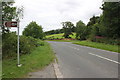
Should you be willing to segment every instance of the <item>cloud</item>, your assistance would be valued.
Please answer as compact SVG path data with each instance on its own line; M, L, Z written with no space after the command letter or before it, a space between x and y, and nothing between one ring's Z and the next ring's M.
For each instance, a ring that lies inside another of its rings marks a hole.
M74 23L74 24L80 20L81 20L85 23L87 24L87 23L92 16L95 15L99 15L103 12L98 8L102 6L102 0L15 0L15 6L19 6L23 5L25 9L24 10L24 18L25 19L21 20L20 27L21 30L20 31L22 34L22 31L25 27L27 25L32 21L36 21L40 26L41 24L45 32L46 31L54 29L62 28L61 22L68 21L70 21Z

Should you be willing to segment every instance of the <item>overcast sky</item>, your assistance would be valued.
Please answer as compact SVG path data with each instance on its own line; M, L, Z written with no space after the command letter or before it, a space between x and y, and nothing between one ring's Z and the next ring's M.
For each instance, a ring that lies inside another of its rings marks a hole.
M62 28L61 22L70 21L74 23L74 24L80 20L81 20L86 24L87 24L90 18L94 15L100 15L102 13L102 9L101 11L100 8L102 5L102 0L15 0L15 6L24 6L24 17L21 21L20 26L20 34L21 34L25 27L26 26L32 21L36 21L38 23L36 24L42 25L44 31L48 31L49 30ZM12 30L17 30L13 28L12 28Z

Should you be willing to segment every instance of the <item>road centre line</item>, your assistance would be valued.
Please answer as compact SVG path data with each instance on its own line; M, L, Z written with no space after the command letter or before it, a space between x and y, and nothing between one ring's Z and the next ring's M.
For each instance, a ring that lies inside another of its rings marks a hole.
M120 63L114 60L112 60L108 58L98 55L92 53L88 53L88 54L98 57L102 59L106 59L105 60L113 62L117 64L120 64ZM67 46L74 49L79 50L79 48L71 47L73 46Z
M79 46L84 48L88 48L98 50L106 52L109 52L115 54L120 54L117 52L115 52L104 50L92 47L84 46L78 45L75 47Z
M112 60L108 58L104 57L91 53L88 54L90 54L103 59L110 61L115 63L120 64L120 63L114 60ZM72 47L71 48L78 50L79 50L79 49Z
M104 57L91 53L88 54L101 58L102 59L104 59L115 63L120 64L120 63L114 60L112 60L108 58Z
M91 47L85 46L76 45L76 47L80 46L80 47L93 49L105 52L112 53L116 55L117 53L117 55L120 54L120 53L116 52L115 52L104 50ZM75 48L78 50L79 50L79 48ZM70 47L73 48L75 47Z

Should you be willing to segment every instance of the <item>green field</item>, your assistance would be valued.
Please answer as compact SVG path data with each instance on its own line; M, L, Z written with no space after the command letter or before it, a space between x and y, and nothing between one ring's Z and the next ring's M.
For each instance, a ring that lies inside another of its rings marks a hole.
M40 46L35 49L31 54L23 55L20 57L20 61L22 65L22 66L18 68L16 65L17 64L17 60L15 59L11 59L3 60L3 73L2 77L5 78L22 78L26 77L29 72L31 72L43 69L44 67L48 65L53 61L54 61L55 56L54 55L52 49L51 49L49 44L46 42L44 42L44 46Z
M65 38L63 36L64 34L62 32L61 34L57 34L49 35L46 36L47 39L54 39L52 38L57 39ZM76 33L72 33L74 34L69 36L73 39L75 39L76 35Z

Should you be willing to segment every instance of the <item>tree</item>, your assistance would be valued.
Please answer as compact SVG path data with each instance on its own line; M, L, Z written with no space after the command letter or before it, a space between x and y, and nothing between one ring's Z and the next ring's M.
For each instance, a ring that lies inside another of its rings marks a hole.
M34 38L43 39L44 35L42 28L42 26L40 26L35 22L31 21L33 22L30 22L30 24L26 26L26 27L23 32L23 35L28 36L30 36Z
M105 2L102 6L102 8L101 8L103 11L103 18L102 22L104 27L105 35L106 37L111 38L120 38L120 27L119 26L120 22L119 24L120 18L120 12L119 14L120 8L120 3L118 2Z
M88 32L88 27L86 26L85 25L81 20L77 22L76 25L76 38L80 40L85 40L87 37L89 30Z
M5 24L4 23L4 21L10 21L15 20L20 21L21 16L23 19L23 8L24 10L23 6L18 8L14 7L13 6L14 2L2 2L2 24ZM4 34L5 33L9 33L10 32L10 28L7 28L3 25L2 25L1 29L2 27L2 33Z
M62 22L64 33L63 37L64 36L66 38L70 38L69 35L71 35L73 30L72 29L74 28L74 24L72 22L66 21L68 22Z
M90 20L87 25L88 26L92 26L97 23L99 22L99 16L92 16L94 17L90 18Z
M4 21L13 21L11 20L15 19L16 15L16 7L11 6L15 3L13 2L2 2L2 24L4 24ZM5 26L2 26L2 33L5 34L3 33L8 33L9 32L9 28L5 28Z

